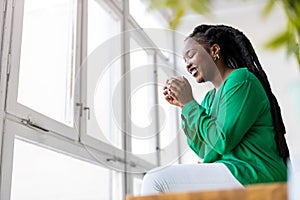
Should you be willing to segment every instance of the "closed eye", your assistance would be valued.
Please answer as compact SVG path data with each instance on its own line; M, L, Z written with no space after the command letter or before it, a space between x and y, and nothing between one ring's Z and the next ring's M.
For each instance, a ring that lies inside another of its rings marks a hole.
M190 60L196 53L196 51L192 49L187 52L187 56Z
M192 54L188 54L187 56L189 59L194 58L192 57L196 54L194 53L190 53Z
M185 62L187 62L187 58L188 59L194 58L193 57L196 53L197 52L192 49L189 49L185 54L184 58L183 56Z

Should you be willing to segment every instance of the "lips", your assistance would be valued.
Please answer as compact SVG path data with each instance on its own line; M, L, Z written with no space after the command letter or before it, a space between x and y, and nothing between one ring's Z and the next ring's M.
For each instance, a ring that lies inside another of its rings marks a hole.
M198 66L193 66L189 68L188 71L194 78L197 74L198 70Z

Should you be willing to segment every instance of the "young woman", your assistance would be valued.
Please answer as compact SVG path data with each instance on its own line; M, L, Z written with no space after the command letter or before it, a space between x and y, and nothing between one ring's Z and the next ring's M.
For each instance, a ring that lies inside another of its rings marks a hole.
M187 71L200 83L210 80L216 88L208 92L200 106L193 98L191 86L185 77L173 77L168 80L164 89L165 98L169 103L182 108L181 120L183 129L186 135L189 146L202 159L205 164L178 165L155 169L147 173L143 181L142 194L147 195L162 192L171 192L242 187L249 184L287 181L287 171L286 162L289 156L289 152L284 135L285 129L278 103L272 92L266 75L262 68L253 48L247 37L237 29L223 25L200 25L195 28L193 32L185 39L184 56Z

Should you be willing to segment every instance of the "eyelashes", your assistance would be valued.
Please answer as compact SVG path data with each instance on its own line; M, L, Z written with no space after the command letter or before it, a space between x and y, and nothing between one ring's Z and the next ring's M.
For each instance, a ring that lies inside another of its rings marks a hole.
M194 52L190 51L187 55L187 57L191 59L196 53L197 52L192 51Z
M196 53L196 52L192 53L191 53L187 55L188 59L192 59Z
M184 61L187 62L187 60L189 60L193 58L197 53L197 51L191 49L186 52L185 56L183 56Z
M185 63L187 63L187 61L192 59L196 53L194 53L190 55L185 56L187 57L185 58L184 59Z
M188 56L189 59L192 59L195 54Z

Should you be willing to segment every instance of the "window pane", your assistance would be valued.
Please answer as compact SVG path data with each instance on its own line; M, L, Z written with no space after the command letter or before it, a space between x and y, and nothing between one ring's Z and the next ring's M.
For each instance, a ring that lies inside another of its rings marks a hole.
M131 114L131 118L133 126L137 127L137 129L133 128L132 131L132 152L135 154L147 154L156 152L156 147L157 133L155 129L154 130L155 126L151 126L152 123L156 123L154 113L151 113L151 109L152 105L151 101L147 101L150 99L154 99L153 93L154 87L150 85L136 89L138 90L132 94L131 99L132 110Z
M99 200L109 200L112 184L116 189L120 186L119 182L113 182L115 180L115 173L107 169L52 151L23 141L16 139L14 149L13 172L12 182L11 197L14 200L51 200L55 199L76 200ZM121 190L117 190L114 194L120 194Z
M112 101L113 101L114 89L121 79L121 69L120 54L116 57L112 56L121 51L121 46L120 37L114 35L120 34L120 21L104 3L104 1L94 0L88 0L88 39L87 44L88 48L87 77L87 102L90 108L90 118L87 122L87 134L95 138L112 144L121 149L121 132L120 125L116 122L120 122L119 117L114 115ZM104 59L114 57L106 63L105 64ZM105 45L105 49L103 49L103 45Z
M100 0L88 0L88 55L91 53L104 42L114 36L120 33L120 21L116 15L109 8L105 3L104 1Z
M156 152L157 133L155 106L155 88L156 86L154 82L154 71L153 56L151 56L143 49L139 45L133 38L130 42L131 47L130 58L131 91L130 92L131 114L132 128L131 132L132 140L132 153L152 163L156 163L156 158L155 160Z
M133 195L136 196L140 196L141 194L141 189L143 177L142 175L138 176L133 177Z
M177 122L177 118L178 112L177 113L178 108L169 104L165 99L163 92L163 88L165 85L165 81L170 77L174 76L174 71L171 67L173 66L172 63L167 63L163 61L158 61L158 67L157 71L159 83L158 88L158 97L159 105L162 110L159 117L163 124L160 128L160 133L159 137L160 137L161 159L161 165L168 165L178 163L179 154L178 153L179 141L180 127L180 123Z
M76 0L25 0L23 26L20 63L19 85L18 92L18 102L36 111L52 118L69 126L73 126L74 84L75 51L76 25Z
M161 16L159 16L157 12L151 11L148 10L149 2L144 0L138 0L132 1L133 0L129 1L129 7L130 13L132 16L138 23L142 28L161 28L163 27L162 20L163 20Z

